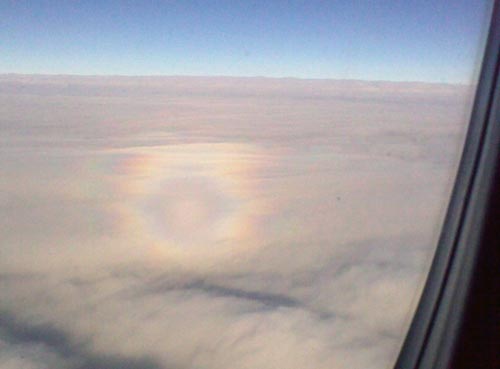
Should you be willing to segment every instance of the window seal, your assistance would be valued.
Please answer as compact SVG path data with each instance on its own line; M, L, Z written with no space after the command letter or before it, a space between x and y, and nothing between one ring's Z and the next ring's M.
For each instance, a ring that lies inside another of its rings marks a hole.
M500 144L500 0L495 0L478 84L464 148L447 212L435 255L415 314L395 365L394 369L420 369L427 368L440 369L449 368L458 354L457 348L464 348L457 342L465 342L459 338L464 332L463 328L467 307L471 302L470 298L477 273L479 256L485 248L499 247L491 239L485 236L491 223L488 219L492 213L492 201L498 188L498 179Z

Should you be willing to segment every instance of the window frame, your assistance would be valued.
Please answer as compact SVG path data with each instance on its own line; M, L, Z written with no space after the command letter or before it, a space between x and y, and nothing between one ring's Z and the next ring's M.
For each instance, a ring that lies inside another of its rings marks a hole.
M500 244L500 228L495 229L499 222L500 164L500 0L494 0L486 45L466 140L455 183L435 255L415 314L395 365L394 369L438 369L466 367L464 352L482 347L488 352L495 352L493 345L499 344L499 332L480 325L498 321L498 316L480 317L476 306L480 305L491 314L495 313L491 301L478 304L478 299L484 299L486 285L493 296L498 298L499 289L491 279L498 281L498 271L490 270L485 281L481 269L498 267L498 262L484 255L497 258ZM496 368L498 356L488 356L468 355L483 362L474 361L476 368ZM478 330L488 332L479 337ZM471 334L475 332L473 344Z

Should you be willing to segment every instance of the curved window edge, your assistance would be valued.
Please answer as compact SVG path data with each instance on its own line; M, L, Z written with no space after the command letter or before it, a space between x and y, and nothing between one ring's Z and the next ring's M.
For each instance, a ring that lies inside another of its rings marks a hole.
M500 62L500 0L495 0L493 7L483 61L466 140L454 187L437 248L428 277L413 319L394 368L399 369L415 369L426 368L443 369L457 364L458 351L463 349L464 340L460 334L466 334L465 317L474 298L473 287L479 266L479 256L499 246L498 231L491 233L493 211L497 211L493 202L498 196L498 184L500 165L500 82L499 78Z

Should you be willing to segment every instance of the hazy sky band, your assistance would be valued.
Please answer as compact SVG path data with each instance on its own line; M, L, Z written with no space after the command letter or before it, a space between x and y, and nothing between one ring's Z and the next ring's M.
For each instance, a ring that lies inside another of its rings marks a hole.
M8 1L0 3L0 15L2 19L0 73L15 73L146 75L216 75L354 79L454 82L469 83L481 52L481 42L487 25L490 5L488 1L277 1L48 1Z

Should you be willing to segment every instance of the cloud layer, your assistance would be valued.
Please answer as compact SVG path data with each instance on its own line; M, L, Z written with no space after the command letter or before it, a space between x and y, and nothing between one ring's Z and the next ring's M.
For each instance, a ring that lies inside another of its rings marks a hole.
M12 76L0 76L0 214L0 368L124 368L137 369L342 368L391 367L410 321L435 246L465 131L471 94L465 86L431 84L249 78Z

